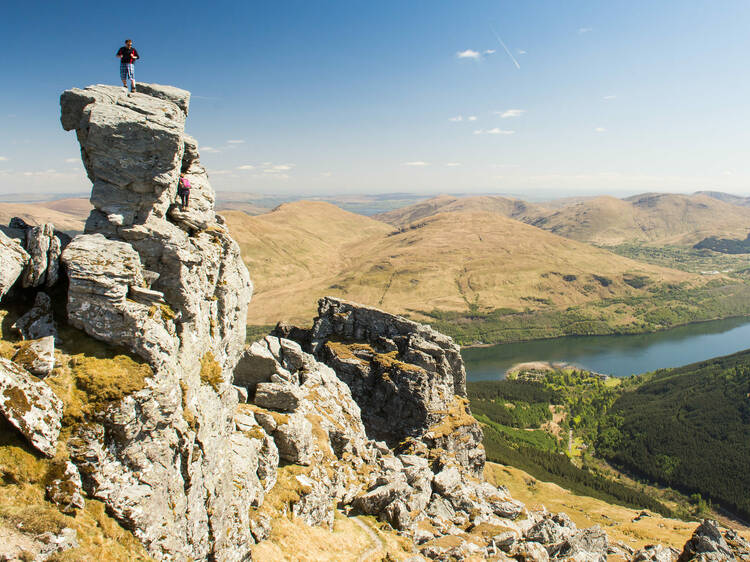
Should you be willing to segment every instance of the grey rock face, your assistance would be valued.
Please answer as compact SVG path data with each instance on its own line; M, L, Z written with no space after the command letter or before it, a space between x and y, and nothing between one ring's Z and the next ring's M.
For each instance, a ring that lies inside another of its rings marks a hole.
M279 452L281 458L293 464L310 465L313 459L313 445L312 424L300 413L290 415L285 423L279 424L274 432L274 436Z
M69 461L66 461L62 468L61 474L50 483L46 488L47 499L56 505L62 513L74 515L79 510L85 508L85 502L82 493L82 486L80 474L75 465Z
M17 241L9 237L4 233L0 231L0 298L2 298L14 284L23 271L30 258L28 254Z
M4 358L0 358L0 414L11 424L18 429L35 448L48 457L52 457L55 452L60 431L63 406L62 401L55 395L50 387L14 363Z
M30 340L21 345L13 357L13 361L24 368L33 375L40 378L44 378L51 373L55 366L54 345L54 336L48 336L37 340Z
M649 545L635 552L632 558L632 562L675 562L678 558L680 553L673 548L660 545Z
M256 387L254 402L264 408L280 411L284 411L291 412L297 409L302 399L301 393L296 386L292 384L274 383L259 383Z
M139 255L129 243L105 239L101 234L77 236L68 246L63 254L63 258L69 278L68 307L68 319L72 325L103 341L126 347L154 364L165 362L176 352L178 342L174 325L161 308L156 306L151 307L128 298L132 286L142 286L144 282Z
M32 308L26 313L17 319L12 328L20 331L22 338L28 340L33 340L43 338L50 336L57 337L57 331L52 310L52 302L49 296L43 292L38 292L35 298L35 302Z
M476 475L481 475L485 459L481 428L471 416L465 396L465 371L458 346L449 338L425 326L382 311L333 298L327 297L319 301L318 316L309 335L309 350L320 360L332 367L350 389L362 412L362 418L370 438L386 441L392 447L408 438L424 442L429 449L442 449L454 456L459 464L468 468ZM300 338L299 344L307 344L306 338Z
M76 130L86 171L92 183L92 210L83 235L77 237L63 250L62 259L69 278L68 321L93 337L124 347L147 362L153 371L144 388L111 405L67 443L88 493L104 502L112 513L135 534L156 559L242 560L254 541L247 508L263 501L265 483L276 481L266 461L278 456L274 441L258 426L248 434L237 430L234 421L238 394L231 388L231 374L244 345L246 312L253 288L237 246L213 210L214 194L200 161L196 142L183 133L190 93L167 86L139 84L139 93L127 95L121 88L102 86L68 90L61 97L61 120L65 130ZM195 208L189 216L196 229L170 215L180 171L185 171L194 187Z
M685 545L682 552L678 558L679 562L684 562L696 560L703 562L734 560L738 559L735 556L736 552L726 541L717 522L713 520L704 519L701 523L691 538Z
M61 240L55 235L54 225L48 223L38 226L28 228L25 233L25 248L30 256L30 260L24 272L22 283L24 287L37 287L43 285L50 287L57 282L59 274L59 260L62 248Z

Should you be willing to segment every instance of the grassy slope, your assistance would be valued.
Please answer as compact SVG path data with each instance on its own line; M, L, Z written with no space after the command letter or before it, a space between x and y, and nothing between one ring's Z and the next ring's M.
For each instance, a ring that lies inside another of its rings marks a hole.
M313 316L317 299L329 293L398 313L408 313L420 320L433 320L422 313L435 309L465 315L501 309L556 312L571 307L590 306L605 299L639 298L648 301L653 295L648 291L669 284L702 285L707 281L698 276L636 262L590 246L563 238L492 212L457 212L440 214L424 220L419 227L398 232L383 223L344 211L326 203L299 202L283 205L269 214L253 217L237 212L226 212L232 234L238 241L256 287L249 319L250 324L272 324L280 320L307 322ZM633 309L619 302L606 310L593 312L611 325L629 325L634 321ZM634 277L646 279L646 284L638 289L625 281Z
M270 538L251 547L253 559L283 562L320 562L324 561L337 562L374 562L384 560L404 560L413 555L411 543L401 537L386 524L379 522L372 516L348 517L337 509L333 529L329 530L323 527L310 527L299 519L280 516L274 519L273 529Z
M634 548L639 548L648 544L661 543L680 549L692 534L697 524L666 518L656 514L637 521L632 521L641 511L607 503L587 496L577 495L555 484L539 481L521 470L508 466L491 463L486 463L485 476L491 483L507 486L513 498L523 501L529 509L538 509L543 506L548 510L554 512L566 512L580 529L599 524L607 533L611 540L624 542Z

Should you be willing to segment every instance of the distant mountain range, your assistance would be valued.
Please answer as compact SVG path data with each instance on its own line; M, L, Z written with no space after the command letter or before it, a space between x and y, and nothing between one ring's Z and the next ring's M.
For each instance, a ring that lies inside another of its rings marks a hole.
M569 200L561 206L559 202L534 204L498 196L480 196L460 198L441 196L406 207L373 216L395 226L401 227L441 212L450 212L462 210L481 210L501 214L565 237L584 242L607 246L633 242L655 244L692 245L710 236L733 238L744 238L750 229L750 208L734 202L746 200L726 194L698 194L690 195L653 193L638 195L624 199L607 196Z

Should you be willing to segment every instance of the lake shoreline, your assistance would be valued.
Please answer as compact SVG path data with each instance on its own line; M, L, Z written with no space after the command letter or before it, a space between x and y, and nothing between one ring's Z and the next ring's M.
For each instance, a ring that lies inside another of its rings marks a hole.
M633 334L618 334L587 336L565 336L502 344L464 347L461 352L466 368L467 380L472 381L503 379L508 370L520 363L535 362L568 363L573 367L618 377L625 377L664 368L671 368L730 354L750 348L750 317L744 316L685 324L671 329Z
M662 333L688 326L728 320L733 320L745 318L750 322L750 315L742 314L716 318L699 320L675 325L656 330L648 330L622 333L584 334L576 334L555 336L489 343L478 343L462 345L459 346L461 350L468 349L472 349L487 348L502 345L516 344L534 342L554 340L564 338L579 338L600 337L623 336L630 336L654 334Z

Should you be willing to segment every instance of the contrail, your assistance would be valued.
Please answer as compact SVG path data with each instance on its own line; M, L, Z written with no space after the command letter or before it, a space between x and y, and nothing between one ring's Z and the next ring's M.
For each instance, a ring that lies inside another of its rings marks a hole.
M498 41L512 61L518 70L520 69L520 65L500 37L493 27L490 24L490 29Z

